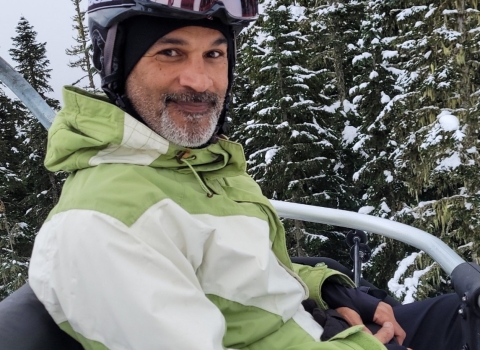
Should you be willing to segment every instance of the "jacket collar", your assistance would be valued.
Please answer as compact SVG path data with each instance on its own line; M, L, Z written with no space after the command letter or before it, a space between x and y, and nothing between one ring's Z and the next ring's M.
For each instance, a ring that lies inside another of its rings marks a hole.
M189 164L196 172L209 173L209 177L222 176L234 176L246 172L246 163L242 145L227 140L219 139L217 143L209 145L200 149L188 149L171 143L131 116L112 104L102 96L94 95L74 87L65 87L63 91L64 107L57 115L50 130L45 164L51 171L73 171L103 164L133 164L161 168L174 169L181 172L192 172L191 168L178 159L187 154Z

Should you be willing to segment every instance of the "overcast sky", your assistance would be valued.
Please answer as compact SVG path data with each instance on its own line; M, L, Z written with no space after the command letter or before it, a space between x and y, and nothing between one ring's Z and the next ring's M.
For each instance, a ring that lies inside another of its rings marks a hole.
M82 76L81 70L76 68L69 68L68 64L70 57L65 54L65 50L75 44L73 39L75 32L72 27L73 23L72 18L75 14L74 6L70 0L20 0L14 1L0 0L2 7L0 14L0 56L13 66L16 64L11 60L8 50L13 47L11 38L16 35L15 29L22 15L30 22L37 34L37 41L42 43L46 41L47 56L50 61L51 75L52 77L50 83L55 92L50 96L61 100L61 89L63 85L67 85L72 83ZM88 4L88 0L82 0L82 10L86 10Z

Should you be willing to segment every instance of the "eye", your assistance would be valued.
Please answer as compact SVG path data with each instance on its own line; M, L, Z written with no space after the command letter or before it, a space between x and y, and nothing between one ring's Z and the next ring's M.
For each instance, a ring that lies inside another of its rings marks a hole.
M180 51L176 49L166 49L158 51L154 54L154 58L156 61L165 62L175 62L179 60L183 56L181 51Z
M227 55L224 52L220 51L209 51L206 56L210 58L219 58L224 57Z
M160 51L155 55L157 56L172 57L176 57L180 56L180 54L177 50L173 49L167 49Z

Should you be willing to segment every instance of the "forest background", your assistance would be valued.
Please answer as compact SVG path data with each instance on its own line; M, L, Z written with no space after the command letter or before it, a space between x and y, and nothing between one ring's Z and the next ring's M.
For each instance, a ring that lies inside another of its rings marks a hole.
M270 199L349 210L381 217L415 226L440 238L467 260L479 263L480 223L479 139L480 93L480 14L477 1L321 0L296 1L264 0L260 19L241 34L230 122L230 137L244 145L250 173ZM35 235L60 195L63 182L68 174L47 172L43 167L47 133L22 104L5 93L5 87L0 84L0 301L26 282L29 259ZM397 242L371 235L369 241L374 253L363 274L367 278L405 303L451 291L450 280L426 254ZM293 256L327 256L351 266L345 235L348 229L285 219L289 252ZM18 23L10 54L16 68L47 101L52 108L58 110L60 102L48 97L52 90L49 84L51 70L44 43L37 42L35 30L23 16ZM71 56L71 67L84 72L84 78L70 83L91 91L99 91L91 64L91 49L80 0L70 0L77 14L72 20L77 36L65 53Z

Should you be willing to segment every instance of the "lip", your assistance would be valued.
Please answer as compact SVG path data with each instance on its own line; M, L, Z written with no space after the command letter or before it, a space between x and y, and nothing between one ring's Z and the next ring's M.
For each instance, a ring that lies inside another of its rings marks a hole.
M211 108L211 104L210 104L206 102L176 102L172 101L168 103L173 107L183 112L193 114L203 114L208 112Z

